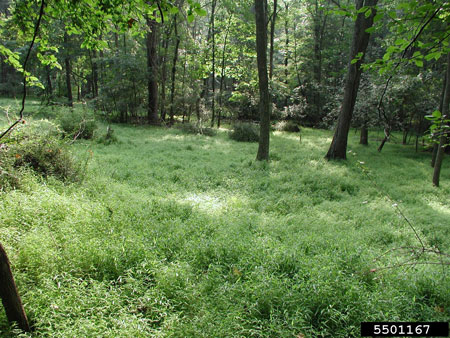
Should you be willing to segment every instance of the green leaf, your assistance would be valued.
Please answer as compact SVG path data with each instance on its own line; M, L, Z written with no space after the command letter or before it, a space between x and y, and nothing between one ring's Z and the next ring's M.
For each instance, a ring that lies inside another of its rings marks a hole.
M387 52L386 52L383 57L384 62L385 61L388 61L390 59L391 53Z
M379 14L375 15L374 19L374 23L378 22L380 20L384 17L384 13L377 13Z
M355 58L351 60L351 64L354 64L358 62L360 60L356 58Z
M202 8L194 8L194 10L198 16L202 16L202 17L207 15L207 11Z
M364 31L370 34L374 32L375 31L375 27L373 26L368 28Z
M423 67L423 61L421 60L414 60L415 63L417 67Z
M170 13L175 15L176 14L180 13L179 12L179 9L176 7L174 6L170 8Z
M187 16L187 19L189 23L191 23L195 20L195 16L192 14L191 14Z

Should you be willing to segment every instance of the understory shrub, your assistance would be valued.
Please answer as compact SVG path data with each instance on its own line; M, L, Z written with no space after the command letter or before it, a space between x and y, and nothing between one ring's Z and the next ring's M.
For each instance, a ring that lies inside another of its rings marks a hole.
M85 139L92 139L94 135L94 131L98 128L94 118L93 114L83 111L71 110L73 111L65 111L58 119L65 136L70 138Z
M274 129L277 131L294 132L299 132L301 131L299 125L292 121L279 121L274 125Z
M234 126L233 130L229 135L230 138L236 141L243 142L258 142L259 140L259 129L257 125L253 123L236 123Z
M79 166L76 165L68 149L68 147L62 140L62 131L54 124L46 120L32 122L28 125L22 125L12 132L7 138L3 139L0 145L0 189L19 186L21 177L24 169L30 169L43 177L52 176L64 181L73 181L77 179L79 175Z
M185 133L190 134L199 134L207 136L214 136L216 135L216 131L214 129L206 127L198 126L194 124L190 123L182 123L184 124L180 124L176 127Z
M119 141L117 137L114 133L114 130L109 126L108 126L105 134L99 137L97 140L98 143L101 143L105 145L108 145L116 143Z

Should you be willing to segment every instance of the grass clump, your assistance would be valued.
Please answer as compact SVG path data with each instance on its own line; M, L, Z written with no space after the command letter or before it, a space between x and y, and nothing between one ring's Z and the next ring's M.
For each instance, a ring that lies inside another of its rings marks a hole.
M259 126L253 123L249 123L243 122L245 123L236 123L233 128L233 130L229 135L229 137L233 140L240 142L258 142L259 140Z
M300 132L301 130L298 124L292 121L278 121L274 126L274 130L278 131L291 132Z
M190 123L184 123L177 125L177 128L183 132L187 134L198 134L208 136L215 136L217 133L213 128L203 127L200 125L198 125Z

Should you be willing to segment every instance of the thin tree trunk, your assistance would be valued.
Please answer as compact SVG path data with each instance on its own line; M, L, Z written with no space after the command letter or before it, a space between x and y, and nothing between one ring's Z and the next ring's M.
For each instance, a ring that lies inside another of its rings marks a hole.
M439 110L442 114L443 109L445 92L446 88L447 78L447 74L445 74L443 82L443 86L442 89L440 102L439 106ZM439 148L439 144L438 143L434 143L433 148L431 163L431 167L433 167L434 168L436 160L437 153Z
M381 152L386 142L389 140L390 136L390 127L386 127L384 131L384 134L385 136L377 150L379 152Z
M27 333L31 330L19 295L17 289L11 270L9 261L6 252L0 243L0 294L7 318L10 323L17 322L19 328Z
M47 65L46 68L46 74L47 86L46 90L47 94L47 101L50 102L53 95L53 88L51 78L51 71L50 66Z
M288 87L288 74L289 76L288 70L289 50L289 45L288 24L288 4L286 1L285 6L286 13L285 26L285 57L284 61L285 71L285 83L287 89ZM289 95L286 95L285 98L284 106L287 107L289 99Z
M215 115L215 60L215 47L216 49L215 42L215 18L216 0L213 0L212 6L211 19L211 26L212 48L212 94L211 111L212 109L211 127L215 126L214 125Z
M98 97L98 72L97 61L95 60L97 57L96 50L92 51L92 55L91 59L92 69L93 89L93 98Z
M275 28L277 13L277 0L274 0L273 8L273 12L271 21L270 36L270 46L269 57L270 55L269 64L269 79L272 80L273 76L273 72L274 64L273 60L274 52L274 44Z
M361 126L360 143L362 145L368 145L368 129L366 124L364 123L362 127Z
M71 77L71 71L72 73L71 66L69 52L68 48L66 47L65 65L66 71L66 85L67 89L68 105L73 108L73 98L72 94ZM68 43L68 34L64 32L64 43L67 47Z
M175 39L176 39L174 52L172 68L171 88L170 107L170 124L173 125L174 123L174 105L175 89L176 71L176 67L178 59L178 54L180 42L180 38L178 34L177 23L177 15L175 15L174 20L174 27Z
M256 39L259 86L259 92L260 100L259 104L260 120L260 134L258 151L256 159L259 161L269 159L270 126L270 98L268 84L267 61L267 28L266 24L267 20L267 0L255 0Z
M227 45L227 41L231 24L231 21L233 17L234 16L230 15L226 31L222 53L221 72L220 84L219 97L219 105L218 120L217 127L220 128L221 120L221 115L223 107L223 89L225 73L225 58Z
M157 76L158 72L157 57L157 48L158 26L157 21L147 18L147 25L149 30L146 36L147 61L148 79L148 124L159 124L158 111L158 89Z
M436 157L434 168L433 179L433 185L439 188L440 174L443 160L445 152L444 151L445 146L447 143L447 135L445 130L441 130L441 135L439 139L439 144L437 152ZM447 66L444 97L442 109L442 115L443 119L447 119L449 115L450 93L450 53L447 53Z
M370 34L365 31L373 25L373 19L376 13L374 6L377 4L377 0L356 0L356 9L359 10L364 6L368 6L372 7L370 16L366 18L365 13L359 13L355 22L352 46L349 61L343 101L334 136L328 152L325 157L330 160L335 159L346 159L346 153L349 130L360 81L361 75L361 65L369 42ZM363 53L363 57L354 64L350 63L359 53Z

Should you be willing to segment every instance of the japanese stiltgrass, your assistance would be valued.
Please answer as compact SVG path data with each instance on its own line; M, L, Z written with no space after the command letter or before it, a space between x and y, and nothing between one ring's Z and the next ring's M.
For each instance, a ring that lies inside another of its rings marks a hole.
M448 220L449 215L450 171L444 166L439 190L430 185L429 153L415 153L411 147L389 144L378 154L374 141L367 147L359 146L357 136L350 134L348 161L328 162L323 159L332 136L332 132L302 128L302 140L290 133L273 132L271 142L271 162L255 162L257 144L234 142L221 130L215 138L187 134L175 129L113 125L115 134L121 142L106 144L83 140L75 142L71 149L80 160L92 155L82 183L65 184L55 179L29 175L24 188L0 194L0 241L6 248L27 313L35 331L21 336L40 337L292 337L358 337L360 321L447 321L450 314L450 278L446 266L421 264L388 269L409 258L396 248L420 245L412 229L396 211L395 202L413 224L426 245L448 253L450 248ZM9 328L4 313L0 312L1 336L13 336L14 329Z

